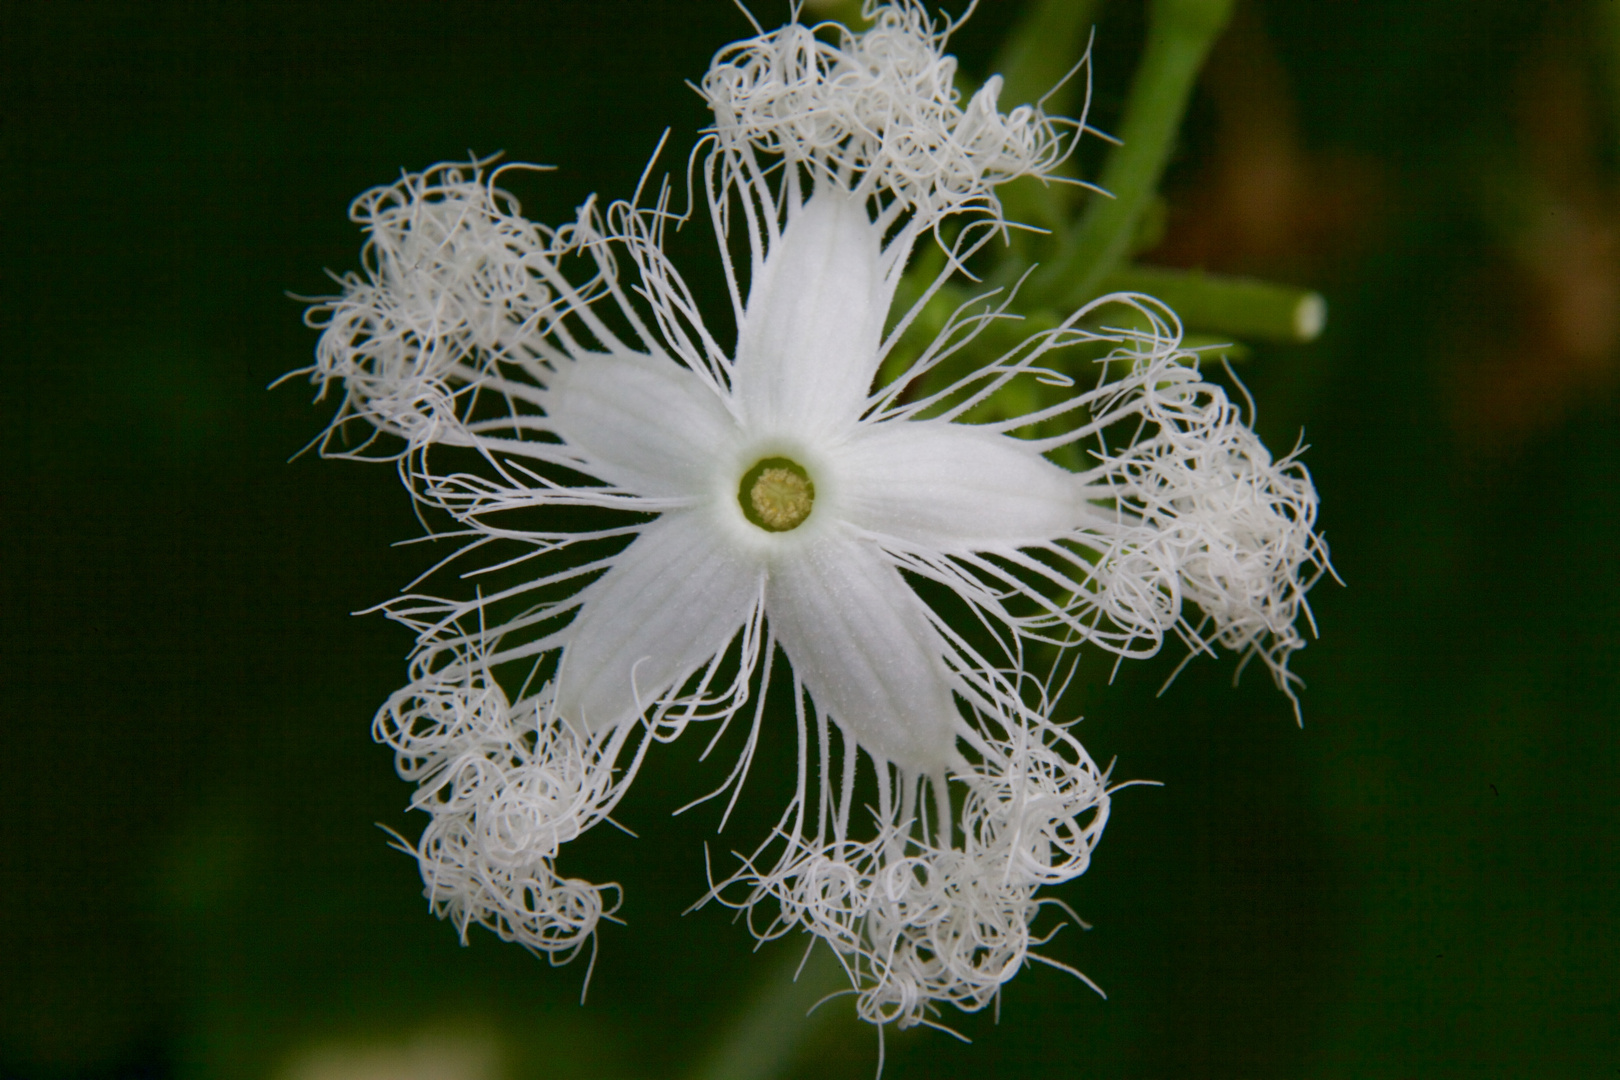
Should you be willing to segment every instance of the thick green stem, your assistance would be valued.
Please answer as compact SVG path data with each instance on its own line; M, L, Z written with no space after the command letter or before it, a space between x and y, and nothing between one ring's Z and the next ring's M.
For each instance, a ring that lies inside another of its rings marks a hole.
M1208 275L1202 272L1143 267L1130 267L1113 272L1101 280L1098 292L1133 292L1151 295L1173 308L1186 329L1234 336L1241 339L1302 343L1316 339L1326 323L1326 303L1319 293L1255 280Z
M773 965L719 1042L690 1075L693 1080L770 1080L785 1073L815 1027L830 1017L836 1005L829 1003L813 1014L809 1011L830 994L850 988L847 976L828 948L818 944L806 960L801 949L785 949L782 963Z
M1098 295L1102 280L1128 257L1141 215L1154 197L1166 163L1174 147L1186 105L1209 50L1230 17L1235 0L1150 0L1146 52L1133 80L1119 136L1123 143L1110 153L1098 183L1113 197L1097 196L1090 203L1077 228L1064 239L1056 260L1039 272L1035 282L1040 295L1059 307L1078 306Z

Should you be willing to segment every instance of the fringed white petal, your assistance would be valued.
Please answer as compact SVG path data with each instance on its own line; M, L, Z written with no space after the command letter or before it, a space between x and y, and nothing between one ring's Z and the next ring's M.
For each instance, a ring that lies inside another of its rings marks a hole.
M1110 798L1105 775L1067 731L1042 719L1028 724L1007 717L998 734L983 732L977 762L954 764L948 776L923 777L879 766L876 835L859 842L821 831L814 837L786 824L729 879L712 890L709 898L749 912L751 928L762 941L803 929L829 945L849 973L859 1015L868 1022L906 1027L927 1022L941 1002L972 1012L994 1003L1000 988L1032 959L1058 967L1092 984L1072 968L1031 952L1052 935L1033 929L1046 900L1037 896L1039 888L1064 883L1084 873L1107 822ZM931 793L942 816L952 804L938 784L962 790L956 821L942 819L932 831L916 827ZM768 924L752 922L760 908L775 914Z
M667 512L644 528L640 536L616 558L610 571L583 590L581 612L570 626L557 677L557 708L568 721L594 731L613 727L640 714L728 646L759 603L764 573L761 562L718 540L707 508Z
M850 521L859 527L943 553L1044 544L1073 531L1094 518L1075 477L1012 437L941 421L898 421L864 426L839 455L841 494Z
M553 257L557 244L555 233L518 215L515 201L482 176L483 161L441 164L362 194L351 206L350 217L366 230L365 273L344 275L342 295L321 300L306 314L306 322L323 330L311 379L323 386L341 379L347 397L333 427L357 416L414 447L461 431L471 388L500 357L510 356L538 334L554 313L557 298L534 266ZM375 451L369 438L361 446L336 449L329 439L322 448L332 456L367 456Z
M550 428L581 458L593 475L628 492L651 497L694 498L712 487L713 461L737 440L737 426L710 384L666 357L632 354L586 354L575 360L558 361L543 397Z
M927 221L974 205L998 213L992 188L1017 176L1050 174L1067 156L1083 123L1048 117L1028 104L1002 114L996 104L1002 80L992 77L963 110L956 84L956 59L944 52L952 25L937 28L919 0L900 0L864 8L873 25L858 35L841 27L836 46L797 23L733 44L717 54L700 87L713 112L720 146L739 157L758 151L810 170L819 188L825 182L893 202Z
M1113 494L1126 526L1114 530L1099 563L1099 592L1081 599L1108 611L1111 622L1155 642L1173 628L1197 651L1210 651L1214 644L1264 659L1278 687L1293 698L1295 677L1288 672L1288 657L1306 643L1296 622L1310 614L1306 594L1324 573L1332 573L1326 543L1315 531L1318 494L1296 452L1275 461L1223 389L1184 367L1177 378L1173 370L1134 372L1110 406L1130 425L1131 443L1098 456L1101 464L1087 473L1086 482Z
M818 704L872 755L927 774L940 769L951 753L960 717L951 691L955 681L944 660L946 646L917 595L875 544L835 533L772 563L766 592L768 620L797 674Z
M626 788L640 761L619 762L627 740L622 732L591 739L576 732L534 701L513 707L477 657L469 657L447 677L429 676L396 693L376 716L374 737L395 751L399 775L419 785L410 805L431 815L418 843L399 845L418 859L426 896L435 913L455 924L464 941L470 925L479 924L559 963L572 959L591 939L601 918L616 909L618 887L559 876L553 864L560 846L603 820Z
M897 278L887 271L881 245L883 231L871 222L861 200L831 188L820 191L794 212L752 283L737 350L734 388L747 424L756 430L807 439L847 430L862 410L877 369L883 327Z
M1184 614L1184 634L1200 648L1213 642L1240 654L1257 653L1264 658L1278 687L1293 698L1295 677L1288 671L1289 656L1306 644L1298 623L1302 611L1309 618L1307 592L1330 566L1326 543L1314 530L1318 499L1307 470L1292 455L1276 463L1252 430L1233 419L1212 427L1190 452L1169 454L1157 443L1133 451L1130 495L1144 521L1154 531L1148 543L1160 563L1177 567L1182 596L1203 612L1200 620Z

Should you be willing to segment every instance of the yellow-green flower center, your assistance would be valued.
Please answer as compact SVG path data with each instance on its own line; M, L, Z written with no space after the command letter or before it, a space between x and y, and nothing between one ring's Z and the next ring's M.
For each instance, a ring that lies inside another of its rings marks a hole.
M814 485L803 467L787 458L774 457L760 460L743 476L738 495L743 512L750 522L767 531L782 532L797 528L811 514L814 498Z

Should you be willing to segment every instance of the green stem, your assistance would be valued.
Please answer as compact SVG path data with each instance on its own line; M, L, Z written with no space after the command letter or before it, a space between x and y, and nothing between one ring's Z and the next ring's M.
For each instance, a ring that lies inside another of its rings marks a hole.
M1134 266L1115 271L1101 280L1098 292L1141 292L1159 299L1175 311L1185 328L1248 339L1299 343L1313 341L1325 326L1326 304L1320 293L1249 279L1224 277L1201 272Z
M1133 80L1119 134L1123 144L1111 151L1098 183L1113 196L1092 198L1077 228L1064 238L1056 260L1038 273L1034 285L1058 307L1075 307L1098 295L1101 281L1128 257L1141 215L1154 197L1195 82L1209 50L1230 17L1235 0L1150 0L1146 52Z
M828 949L818 944L806 960L800 947L783 950L783 963L772 965L767 976L749 998L741 1014L691 1074L692 1080L769 1080L784 1073L813 1030L833 1014L833 1002L811 1014L810 1010L829 995L849 988L847 975Z

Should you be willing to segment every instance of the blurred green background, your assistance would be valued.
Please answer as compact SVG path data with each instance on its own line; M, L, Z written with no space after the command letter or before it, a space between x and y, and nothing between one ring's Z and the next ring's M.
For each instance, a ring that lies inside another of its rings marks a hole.
M626 195L666 126L679 163L705 116L687 81L748 25L728 2L7 3L0 6L0 312L5 370L0 550L7 779L0 837L0 1077L659 1077L683 1075L792 951L759 958L721 910L679 915L702 892L702 850L744 845L774 810L770 779L750 780L743 817L717 839L714 812L670 819L668 810L724 775L684 744L657 755L619 816L641 839L599 830L566 856L569 870L625 883L624 926L606 926L587 1003L578 1004L584 964L557 970L480 932L466 949L426 912L413 862L387 848L378 821L415 835L387 754L368 741L370 713L403 678L404 630L348 613L386 598L425 564L410 508L389 469L290 457L327 422L302 384L264 389L312 354L298 302L356 263L359 238L344 209L360 190L469 150L561 166L519 189L531 217L557 222L590 192ZM1107 1002L1053 969L1026 970L1007 987L999 1016L948 1017L973 1043L926 1031L889 1036L887 1077L1620 1076L1620 738L1617 470L1620 455L1620 6L1613 0L1247 0L1211 59L1167 179L1168 227L1152 262L1266 276L1320 289L1332 305L1328 332L1309 347L1257 347L1242 370L1274 450L1304 436L1338 573L1312 596L1322 637L1295 661L1308 683L1303 731L1260 671L1231 690L1231 663L1195 662L1161 698L1153 694L1180 657L1168 655L1082 689L1080 734L1095 757L1166 786L1122 791L1090 873L1058 893L1095 928L1064 931L1046 951L1107 989ZM1098 25L1094 124L1114 122L1144 34L1140 0L1112 0ZM832 1004L796 1077L871 1076L877 1040ZM955 40L966 71L980 76L1018 5L990 0ZM676 241L678 259L702 261L708 242L696 228ZM786 736L766 746L756 776L793 752ZM769 26L787 5L755 5Z

